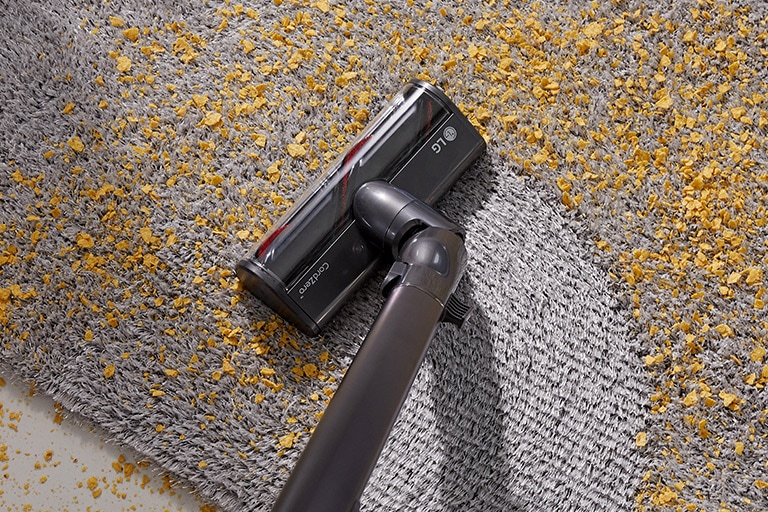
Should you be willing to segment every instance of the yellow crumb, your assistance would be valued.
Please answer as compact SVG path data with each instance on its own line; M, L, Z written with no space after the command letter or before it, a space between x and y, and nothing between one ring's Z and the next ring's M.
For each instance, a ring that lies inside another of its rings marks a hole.
M91 235L87 233L78 233L76 236L76 242L78 246L85 249L89 249L94 247L95 243Z
M307 152L305 147L300 144L291 143L287 145L287 151L290 156L296 158L303 156L305 156Z
M665 94L659 98L655 104L656 108L666 109L670 108L673 104L674 103L671 97L665 92Z
M124 37L130 41L134 42L138 40L139 36L139 29L136 27L132 27L128 29L127 29L122 32Z
M105 378L111 378L114 376L115 372L115 366L113 365L107 365L104 369L103 373Z
M317 366L313 364L309 363L302 366L303 373L308 377L313 378L318 376L319 372Z
M722 323L715 327L715 330L723 337L729 337L733 335L734 333L733 329L726 324Z
M207 113L202 122L205 126L212 127L216 127L222 124L222 115L216 111Z
M67 141L67 143L71 149L78 153L84 151L85 148L83 143L79 136L75 136L73 137Z
M130 58L125 56L120 56L117 58L117 62L116 66L117 70L123 73L126 73L130 71L132 67L132 62Z
M199 108L203 108L207 104L208 100L209 99L207 95L198 94L194 94L193 93L192 98L194 105L198 107Z
M279 445L283 447L284 448L288 449L292 447L296 436L293 432L289 432L289 433L279 439Z
M694 390L689 393L683 400L683 404L689 407L698 403L699 399L696 390Z
M739 405L742 401L738 396L732 393L729 393L725 391L721 391L718 396L722 399L725 406L733 410L739 410Z

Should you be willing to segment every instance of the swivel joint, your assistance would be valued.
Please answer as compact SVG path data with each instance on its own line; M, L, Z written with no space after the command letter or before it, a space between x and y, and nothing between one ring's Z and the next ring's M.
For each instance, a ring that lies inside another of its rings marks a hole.
M354 198L353 211L358 222L367 237L396 259L381 286L381 293L387 298L396 286L415 287L432 296L444 309L441 320L456 324L460 326L470 314L470 308L460 303L453 295L466 266L466 255L463 230L427 204L386 182L372 181L360 187Z

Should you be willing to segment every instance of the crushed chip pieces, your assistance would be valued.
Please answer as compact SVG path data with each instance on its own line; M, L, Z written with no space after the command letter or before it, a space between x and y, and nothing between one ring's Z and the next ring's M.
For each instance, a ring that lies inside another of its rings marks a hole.
M303 156L307 153L306 149L303 145L299 144L288 144L287 151L290 156L295 158Z
M93 238L90 234L86 233L79 233L77 236L77 245L84 249L89 249L94 247L95 243Z
M203 119L202 123L206 126L211 127L216 127L222 124L222 115L217 112L209 112Z
M131 27L131 28L124 30L122 33L126 39L132 42L136 42L139 38L139 29L136 27Z
M296 438L296 436L293 432L289 432L289 433L283 436L279 440L279 445L284 448L288 449L292 447Z
M79 136L75 136L68 140L67 143L71 149L78 153L83 152L85 147L82 141Z
M125 56L119 56L116 62L116 66L117 70L121 72L126 73L130 71L132 67L132 63L131 59Z

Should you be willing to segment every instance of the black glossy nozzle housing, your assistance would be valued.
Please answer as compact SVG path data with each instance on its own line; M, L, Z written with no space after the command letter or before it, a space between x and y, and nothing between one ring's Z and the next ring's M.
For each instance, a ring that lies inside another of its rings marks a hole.
M360 187L372 181L381 180L391 184L432 206L458 179L465 170L484 152L486 145L479 133L441 90L423 81L415 80L408 83L384 107L357 138L318 179L315 183L237 264L236 272L244 287L305 333L316 335L373 270L382 250L362 232L352 212L353 198Z

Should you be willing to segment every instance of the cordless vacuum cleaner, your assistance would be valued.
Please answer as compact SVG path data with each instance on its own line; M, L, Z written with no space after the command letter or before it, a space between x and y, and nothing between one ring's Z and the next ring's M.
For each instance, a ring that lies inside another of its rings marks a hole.
M406 84L308 191L236 266L237 274L245 288L302 331L315 336L376 267L382 256L394 261L380 289L387 299L274 505L272 512L350 512L359 510L359 500L421 364L438 323L446 321L461 325L470 310L453 296L467 262L462 229L431 207L485 150L484 139L440 89L416 79Z

